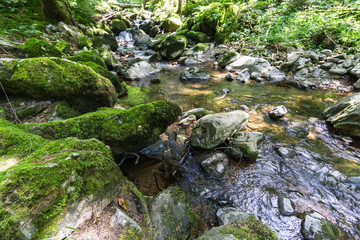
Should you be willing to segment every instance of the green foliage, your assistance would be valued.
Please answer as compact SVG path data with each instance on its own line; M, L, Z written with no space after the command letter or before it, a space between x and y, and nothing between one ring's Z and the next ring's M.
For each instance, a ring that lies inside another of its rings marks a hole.
M50 42L44 40L33 38L31 38L25 42L23 49L26 53L28 53L30 57L40 57L45 56L50 57L60 57L64 54Z

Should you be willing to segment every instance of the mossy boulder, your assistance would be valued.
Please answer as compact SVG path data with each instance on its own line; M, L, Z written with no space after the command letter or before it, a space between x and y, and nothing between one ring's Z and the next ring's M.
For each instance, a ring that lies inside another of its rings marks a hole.
M24 52L30 57L60 57L64 54L50 42L41 39L31 38L30 39L26 41L23 47Z
M174 187L170 187L159 194L154 200L151 207L151 222L155 229L153 240L173 239L180 240L184 239L188 239L195 224L196 220L196 215L190 207L189 203L184 192L180 188Z
M109 70L113 70L115 65L117 62L117 60L112 52L102 49L98 49L100 50L96 50L99 52L99 56L103 58L107 67Z
M69 0L43 0L39 1L40 0L36 1L40 3L41 4L35 4L39 7L40 7L44 15L47 19L52 19L57 21L58 22L62 21L68 24L70 24L75 25L75 21L71 11L70 5L68 1ZM34 3L33 6L35 5Z
M113 20L112 20L110 25L111 29L114 34L119 35L119 33L127 29L126 23L123 20L115 19Z
M206 43L208 40L208 38L206 34L201 32L195 31L188 31L185 36L190 40L196 43Z
M274 240L278 240L276 232L270 229L270 227L262 223L261 220L257 220L254 216L250 216L249 218L242 221L233 222L228 225L224 225L217 227L213 228L202 235L196 240L207 240L228 239L259 239Z
M61 239L65 237L72 231L69 227L77 228L84 221L90 218L93 214L97 215L101 210L111 202L114 197L116 189L122 178L121 172L113 160L111 152L106 145L97 140L81 140L73 138L68 138L55 141L42 140L37 136L23 132L12 125L6 127L0 126L0 142L7 142L7 133L4 137L4 128L16 134L12 146L20 146L24 149L22 158L17 159L17 164L0 172L0 236L4 239L44 239L50 237ZM10 152L11 152L14 148L7 148ZM26 144L32 140L32 144ZM0 160L4 161L3 156Z
M129 108L142 104L149 102L149 90L145 88L142 88L138 86L134 86L126 85L127 93L127 95L118 99L117 101L118 105L119 103L122 107Z
M92 39L94 47L99 48L105 48L102 46L109 46L112 51L116 51L118 48L117 40L116 39L113 34L110 34L106 33L98 36L96 36Z
M165 31L170 32L174 32L182 26L183 24L179 16L178 15L174 15L172 16L167 18L163 21L162 26Z
M240 54L234 51L228 50L222 50L224 51L220 52L219 57L218 55L217 60L218 62L220 67L226 67L226 66L240 58Z
M114 105L117 97L116 91L112 83L107 79L96 73L89 67L66 60L55 58L32 58L19 61L5 62L0 69L0 73L2 83L7 93L19 96L25 96L36 99L43 100L66 100L73 106L75 105L86 110L95 109L98 107L108 106L109 107Z
M305 239L318 240L326 239L331 240L335 240L339 238L340 233L336 226L331 223L324 217L320 214L316 212L312 212L314 213L310 213L306 214L305 218L302 223L301 233L302 233Z
M196 52L201 52L206 50L207 45L203 43L199 43L197 44L193 47L193 51Z
M167 37L156 47L162 56L168 59L174 59L180 57L187 45L187 41L186 37L179 35L171 35Z
M78 48L85 48L83 47L91 48L92 44L91 40L80 31L77 27L70 25L68 25L62 22L58 22L58 26L60 33L59 37L65 41L70 43L73 47Z
M138 151L156 141L159 135L166 130L167 126L176 121L181 112L179 105L165 101L157 101L155 102L136 106L128 110L106 108L74 118L68 119L65 121L61 121L46 123L32 124L22 125L21 127L26 129L32 133L38 134L45 138L52 139L56 139L70 137L76 137L80 139L86 139L95 138L107 143L115 153L119 154L123 152L134 151Z
M95 53L91 51L82 51L78 53L71 57L68 57L69 60L77 62L92 62L105 68L106 66L104 59L99 56Z
M82 114L80 112L73 108L66 102L60 101L61 102L57 102L53 112L49 120L51 123L51 121L55 121L62 120L79 116Z
M65 54L69 54L73 55L74 54L74 50L71 46L70 43L61 41L54 41L56 42L52 42L57 49L61 52Z
M5 109L4 108L0 106L0 119L6 119L6 114L7 116Z

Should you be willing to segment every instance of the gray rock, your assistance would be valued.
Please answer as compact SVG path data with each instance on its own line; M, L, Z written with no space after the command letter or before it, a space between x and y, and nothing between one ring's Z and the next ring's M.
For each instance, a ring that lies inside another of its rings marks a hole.
M332 51L328 49L323 49L320 53L324 54L328 56L331 56L332 55Z
M276 120L283 117L287 112L287 109L282 105L277 107L276 107L268 113L269 117Z
M340 61L340 59L332 57L333 58L328 58L327 61L330 62L335 63L339 63Z
M151 75L155 73L160 72L160 69L144 60L142 60L132 64L124 73L124 79L127 80L139 80L143 78Z
M358 80L357 81L354 85L354 88L359 91L360 89L360 79Z
M342 75L346 74L347 70L343 68L337 66L332 68L328 71L333 74Z
M210 149L218 145L223 143L235 130L241 130L246 124L249 116L246 112L239 110L231 112L211 114L204 117L197 121L192 131L190 138L192 146L206 149Z
M254 72L260 73L262 77L270 81L282 81L286 79L286 77L284 73L276 68L271 66L269 62L264 59L259 58L255 58L247 56L242 56L244 57L241 57L237 60L227 66L226 69L229 71L234 71L239 70L248 69L251 75Z
M360 53L356 53L354 56L354 59L357 59L355 60L360 59Z
M196 65L199 63L194 59L190 58L186 58L184 62L185 66L191 66Z
M135 46L146 45L150 40L150 36L146 34L144 34L140 36L135 40L134 44Z
M353 66L354 66L354 65L353 61L349 60L344 61L341 65L343 68L349 68Z
M197 119L199 119L205 116L210 114L214 114L214 112L203 108L194 108L196 109L192 109L184 113L182 117L184 118L191 115L195 115Z
M196 67L193 67L188 70L181 73L180 76L180 80L182 81L189 82L206 81L211 77L206 72Z
M233 207L226 207L219 209L216 214L220 225L226 225L230 224L235 221L239 221L246 220L252 217L256 217L255 216L249 213L240 211L237 209Z
M170 187L159 194L154 200L151 206L151 211L150 216L152 224L155 229L154 235L152 239L157 240L172 239L176 240L180 240L187 239L191 235L191 231L194 223L194 214L190 208L184 192L178 188Z
M322 115L325 120L333 125L334 128L342 132L356 137L360 137L360 93L356 93L346 97L339 101L334 105L326 110Z
M223 176L227 168L229 161L226 154L222 153L214 153L201 162L201 165L204 170L209 174L212 175L219 177Z
M245 69L241 71L237 71L236 73L237 75L236 80L240 81L241 83L245 83L249 81L251 76L250 75L249 71L247 70L249 69Z
M275 150L281 157L285 158L289 158L295 155L293 150L285 147L276 147Z
M308 68L304 68L300 70L295 73L294 78L295 79L303 80L309 77L310 76Z
M278 197L278 204L280 213L286 216L289 216L294 214L295 212L294 208L294 204L292 202L289 198L280 197L279 199Z
M351 74L356 77L359 78L360 78L360 63L356 64L352 70L350 71L350 75Z
M338 239L339 233L338 229L332 224L324 217L320 214L316 212L312 213L310 213L305 216L305 218L302 223L301 233L303 234L304 238L308 240L317 239L335 240Z
M116 213L111 217L110 222L110 226L116 228L114 227L121 228L129 228L134 230L139 233L143 232L142 231L141 227L132 219L124 213L119 209L117 209Z
M160 34L160 27L158 26L153 26L149 31L149 33L150 37L155 37L159 32Z
M226 154L227 153L231 156L237 159L240 159L245 158L249 160L254 161L257 159L259 150L257 146L259 141L263 139L263 134L259 132L236 132L235 134L231 136L229 143L230 148L226 150Z
M174 59L180 57L187 45L187 41L186 37L177 35L171 35L166 38L167 39L162 40L160 44L156 47L156 50L159 51L162 56L168 59Z
M303 53L298 51L294 51L296 52L293 52L287 55L287 62L292 63L296 62Z
M324 69L331 69L333 65L333 63L329 62L327 62L320 65L320 67Z
M0 54L6 54L6 55L10 54L9 58L11 55L12 54L16 56L20 56L23 57L23 51L22 46L20 43L12 42L11 41L0 38Z
M344 60L345 60L347 56L347 54L345 53L341 53L343 54L339 54L332 57L339 59Z
M46 33L48 34L52 34L58 32L59 30L57 27L51 24L47 24L45 28Z
M162 23L162 27L168 32L173 32L175 31L182 26L183 23L182 22L180 18L181 17L169 17Z
M234 81L235 79L235 77L230 73L228 73L225 77L224 79L227 81Z
M314 61L317 62L319 61L319 57L316 52L312 51L308 51L306 52L302 55L306 58L309 58Z
M203 235L196 239L197 240L220 240L218 239L225 240L236 240L239 238L236 238L233 234L229 233L222 233L225 229L226 231L226 226L218 226L220 227L215 227L204 233Z

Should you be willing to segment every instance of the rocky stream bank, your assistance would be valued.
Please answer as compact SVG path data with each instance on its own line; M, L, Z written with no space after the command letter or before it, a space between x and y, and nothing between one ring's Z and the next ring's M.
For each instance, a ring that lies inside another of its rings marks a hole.
M175 18L160 20L150 11L124 11L98 17L98 23L87 26L61 23L46 26L44 37L57 32L61 41L55 42L32 38L22 44L1 40L0 77L1 84L0 107L0 239L269 239L360 239L360 144L360 92L360 54L350 55L329 50L315 51L287 48L268 48L231 45L215 45L206 34L186 28Z

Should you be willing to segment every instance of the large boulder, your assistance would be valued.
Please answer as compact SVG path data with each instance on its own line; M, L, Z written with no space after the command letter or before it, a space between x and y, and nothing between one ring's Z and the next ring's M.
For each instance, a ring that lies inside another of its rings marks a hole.
M76 137L80 139L87 139L96 138L104 142L111 147L112 151L118 154L131 151L138 151L156 141L161 133L165 131L168 125L174 122L181 113L179 106L173 103L165 101L158 101L156 102L140 105L127 110L108 108L104 108L98 111L90 113L63 121L22 125L21 127L33 133L49 139L56 139L70 137Z
M360 93L356 93L346 97L339 101L334 105L326 110L322 115L324 119L328 122L336 129L346 134L357 137L360 137Z
M334 240L338 239L339 235L339 230L331 223L324 217L320 214L316 212L306 214L305 218L302 223L301 233L303 234L304 239L309 240L320 240L325 239L330 240Z
M241 130L247 122L249 116L246 112L239 110L231 112L225 113L219 113L207 115L198 120L194 126L190 138L192 146L206 149L210 149L224 143L227 138L236 130Z
M176 16L172 16L164 20L162 24L163 29L167 31L168 32L174 32L181 27L183 23L182 22L180 18L181 17Z
M103 67L107 67L106 66L104 59L99 56L93 52L91 51L81 51L73 56L66 58L72 61L79 62L92 62L97 64Z
M225 50L220 53L220 54L217 58L218 63L220 67L224 67L235 61L240 58L240 54L234 51L229 50Z
M226 154L222 153L214 153L204 159L201 163L202 168L204 169L206 173L219 177L223 176L225 173L227 169L229 162L229 160Z
M119 35L119 33L127 29L126 23L123 20L115 19L111 21L110 25L111 29L114 34Z
M123 74L124 79L127 80L131 81L132 80L139 80L149 76L155 73L157 73L161 71L161 69L152 64L151 64L144 60L140 60L142 61L135 62L128 67Z
M176 34L172 35L171 35L166 38L157 46L157 50L159 51L162 56L168 59L174 59L180 57L187 45L187 41L186 37L179 35L174 35Z
M264 59L251 57L247 56L242 56L242 57L226 66L226 70L233 71L247 69L249 70L250 74L255 73L257 73L261 75L261 77L265 78L266 80L275 82L278 81L282 81L286 79L286 77L284 73L279 70L275 67L272 67L269 62Z
M36 99L45 100L65 100L74 105L78 105L79 108L94 109L98 107L109 107L114 105L117 97L115 89L112 83L107 79L98 74L88 67L74 62L57 58L32 58L19 61L2 61L0 67L0 78L7 93L19 96L25 96Z
M110 48L112 52L113 51L116 51L118 48L118 44L116 39L114 35L109 33L103 33L99 35L94 37L92 40L95 48Z
M191 231L196 221L196 217L190 206L185 194L180 188L170 187L159 194L154 200L151 207L151 215L150 215L152 224L155 229L155 232L153 238L155 240L171 239L178 240L189 239L187 238L191 235Z
M350 75L351 74L356 77L359 78L360 78L360 63L356 64L352 70L350 71Z
M0 233L1 239L63 239L69 236L74 228L78 228L81 224L93 216L97 216L114 198L119 183L124 179L120 170L112 158L112 154L106 145L96 139L86 140L81 140L73 138L69 138L52 141L45 140L40 137L22 131L8 122L0 119L0 143L5 143L6 149L2 148L0 163L6 161L7 168L0 168Z

